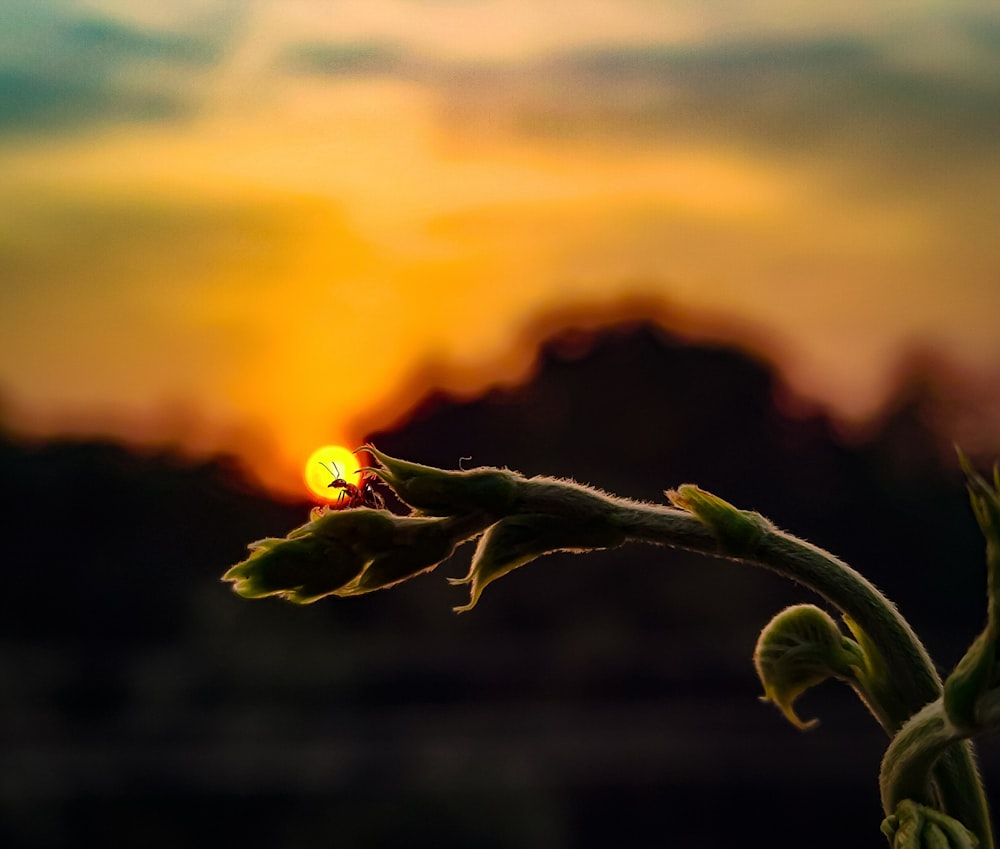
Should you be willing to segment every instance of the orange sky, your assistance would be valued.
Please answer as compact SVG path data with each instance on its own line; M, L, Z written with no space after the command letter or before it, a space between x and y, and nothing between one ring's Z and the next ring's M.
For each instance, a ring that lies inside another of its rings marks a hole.
M854 419L878 410L902 358L915 346L935 348L961 366L1000 372L1000 254L994 209L1000 186L1000 18L992 3L854 4L802 12L801 4L586 2L351 0L331 9L319 0L191 3L93 2L72 10L54 0L11 0L0 78L0 410L9 426L38 435L71 432L178 441L195 451L240 447L267 483L297 490L302 460L322 442L351 442L406 411L431 367L459 376L468 392L524 373L533 352L518 347L539 310L575 304L610 305L623 295L652 296L682 311L752 328L794 387Z

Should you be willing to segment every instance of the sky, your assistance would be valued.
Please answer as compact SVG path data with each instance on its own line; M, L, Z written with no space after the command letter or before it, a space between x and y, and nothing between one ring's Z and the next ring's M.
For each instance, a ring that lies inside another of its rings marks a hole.
M134 442L176 442L191 452L237 451L264 482L286 492L301 491L301 464L321 443L355 443L371 430L392 425L433 385L470 395L529 375L541 316L567 309L599 321L643 308L693 338L733 338L774 362L793 389L854 423L878 413L913 352L931 352L987 386L1000 387L1000 251L995 211L1000 182L1000 8L992 0L848 1L832 4L744 0L179 0L5 0L0 11L0 423L30 436L108 435ZM981 426L999 433L1000 410L985 400Z

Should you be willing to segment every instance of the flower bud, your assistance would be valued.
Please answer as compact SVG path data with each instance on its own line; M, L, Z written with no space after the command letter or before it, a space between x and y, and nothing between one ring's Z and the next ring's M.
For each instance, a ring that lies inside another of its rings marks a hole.
M222 579L234 583L234 590L243 597L254 598L276 595L297 603L309 603L327 595L350 596L389 586L432 569L449 556L462 541L481 532L484 524L447 517L396 516L384 510L357 508L348 510L313 512L311 521L289 533L286 539L267 539L252 545L249 558L229 570Z
M333 592L356 578L365 566L365 558L340 541L310 535L286 539L266 539L250 545L250 557L226 571L222 580L232 582L234 591L245 598L260 598L270 596L278 596L299 604L310 603Z
M856 643L843 635L830 615L813 605L803 604L789 607L777 615L761 632L754 654L754 664L765 691L762 701L775 703L790 722L803 731L818 725L817 718L804 723L794 711L793 704L804 691L832 677L854 683L865 664L864 654Z
M449 579L452 584L471 584L470 600L468 604L455 608L456 612L463 612L473 609L486 585L540 556L558 551L587 551L617 546L625 541L625 534L609 520L594 518L584 521L574 518L544 514L518 514L502 519L487 530L480 540L468 575L462 579Z
M722 499L692 484L683 484L675 490L666 491L666 495L674 506L694 514L714 535L724 553L737 557L751 555L765 532L773 530L773 525L759 513L741 510Z
M959 821L939 811L905 798L896 808L895 812L883 821L881 829L889 841L890 849L976 849L979 845L979 839Z
M371 470L388 484L405 504L425 515L450 515L455 516L476 512L481 512L497 517L505 515L512 510L519 484L523 479L520 475L506 470L487 468L464 471L447 471L390 457L370 446L366 446L366 450L374 456L382 466Z

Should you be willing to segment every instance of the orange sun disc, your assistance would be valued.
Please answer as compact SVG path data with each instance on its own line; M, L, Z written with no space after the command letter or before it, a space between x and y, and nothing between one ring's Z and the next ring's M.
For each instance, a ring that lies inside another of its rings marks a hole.
M329 486L333 481L339 478L355 486L360 485L359 458L353 452L343 446L325 445L313 452L308 459L303 471L304 480L312 496L335 506L342 496L345 490Z

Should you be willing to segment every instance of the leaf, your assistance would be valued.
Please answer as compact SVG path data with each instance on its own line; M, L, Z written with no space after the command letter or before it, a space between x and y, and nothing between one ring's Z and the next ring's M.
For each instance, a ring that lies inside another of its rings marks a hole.
M808 689L832 677L854 683L865 661L862 651L856 643L843 635L832 618L818 607L807 603L787 608L780 613L762 630L754 652L754 664L765 691L762 701L775 703L791 723L801 730L807 730L819 724L817 718L804 723L794 711L794 702Z
M389 587L432 570L451 555L463 539L450 534L448 523L436 519L414 518L409 520L410 532L400 545L375 557L366 567L352 588L352 592L343 594L358 594Z
M464 612L472 609L477 603L484 588L495 580L543 555L559 551L589 551L616 546L625 541L625 535L608 520L582 522L575 518L545 514L520 514L505 518L490 527L479 541L468 575L462 579L449 579L452 584L471 584L470 601L465 605L455 608L456 612Z

